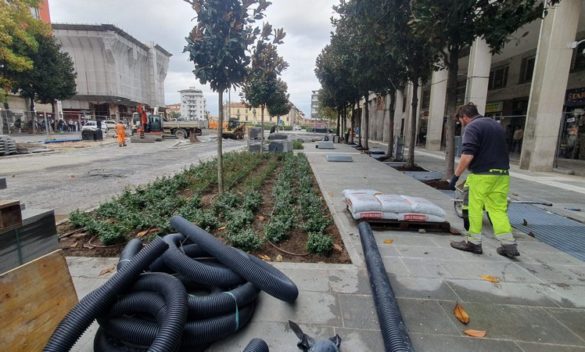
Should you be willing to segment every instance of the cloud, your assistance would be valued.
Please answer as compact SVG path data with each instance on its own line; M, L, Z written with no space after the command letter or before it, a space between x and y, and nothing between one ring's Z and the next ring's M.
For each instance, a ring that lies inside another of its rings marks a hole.
M188 60L188 55L183 52L186 37L195 24L193 20L195 13L186 2L178 0L169 1L151 0L50 0L51 15L53 23L108 24L114 24L142 42L155 42L174 55L170 60L168 73L165 83L165 100L167 104L178 103L180 99L179 90L194 86L202 89L207 100L207 109L213 114L218 114L218 94L197 82L192 72L194 64ZM329 36L332 29L330 18L333 14L332 8L339 0L273 0L272 5L268 8L266 20L276 28L283 28L287 34L284 45L279 47L279 52L291 66L283 73L283 78L288 84L291 101L306 114L310 116L310 98L311 90L318 89L320 85L314 74L315 59L322 49L329 41ZM232 93L232 101L240 99L236 94Z

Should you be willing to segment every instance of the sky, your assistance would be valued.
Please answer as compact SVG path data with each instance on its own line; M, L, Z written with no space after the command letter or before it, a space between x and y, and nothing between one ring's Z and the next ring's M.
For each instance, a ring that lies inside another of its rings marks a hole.
M183 49L186 43L185 38L195 25L195 13L187 2L180 0L49 0L52 23L85 24L113 24L144 43L154 42L173 54L170 60L168 72L165 82L165 104L179 103L180 97L179 90L194 86L203 90L207 103L207 109L215 116L218 112L218 95L207 86L202 86L193 75L193 64ZM333 14L332 6L338 3L338 0L272 0L272 4L268 9L264 20L272 24L274 28L283 28L287 34L283 45L279 46L279 52L290 65L281 78L287 83L291 102L308 116L310 116L311 91L319 89L320 85L314 73L316 57L329 42L332 29L330 19ZM232 91L232 101L239 101L238 94Z

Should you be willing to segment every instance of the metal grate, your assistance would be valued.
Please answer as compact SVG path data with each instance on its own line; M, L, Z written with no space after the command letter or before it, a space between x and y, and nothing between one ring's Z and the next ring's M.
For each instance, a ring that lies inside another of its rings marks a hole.
M585 262L585 225L579 222L549 212L532 205L524 204L517 204L511 203L508 212L512 226L525 233L532 233L535 238L579 259Z

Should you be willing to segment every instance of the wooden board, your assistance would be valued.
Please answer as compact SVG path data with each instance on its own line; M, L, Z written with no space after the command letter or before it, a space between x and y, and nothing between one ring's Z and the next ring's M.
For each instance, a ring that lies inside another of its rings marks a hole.
M0 275L0 351L23 352L29 352L42 351L57 325L77 302L77 297L64 255L61 250L57 250L35 260Z
M22 219L20 202L11 200L0 200L0 232L7 231L11 229L16 228L22 226Z

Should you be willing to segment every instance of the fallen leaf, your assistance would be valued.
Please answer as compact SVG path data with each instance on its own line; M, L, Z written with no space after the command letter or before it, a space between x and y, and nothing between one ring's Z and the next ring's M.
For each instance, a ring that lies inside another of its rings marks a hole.
M149 228L149 230L145 230L138 233L136 235L137 238L142 238L148 235L148 234L150 230Z
M218 231L222 231L226 229L226 226L221 226L223 227L219 227L218 230Z
M472 337L485 337L486 335L486 331L482 330L478 330L468 329L464 331L465 334Z
M260 215L257 217L259 221L264 221L265 219L265 217L261 215Z
M265 261L271 261L271 257L270 257L266 255L259 255L259 258Z
M468 314L461 305L457 303L455 307L454 308L453 313L458 320L462 323L464 324L468 324L470 322L470 318Z
M497 277L496 277L489 275L480 275L480 278L486 281L496 284L500 282L500 279Z
M100 271L99 276L102 276L108 273L110 273L114 271L115 270L115 266L113 265L109 267L107 267L105 268Z
M333 247L336 251L341 252L343 251L343 247L338 244L334 244Z
M391 239L388 239L383 241L385 245L386 244L391 244L395 241Z
M282 255L278 254L280 255L277 255L275 259L277 263L278 262L282 262L283 260L283 259Z

